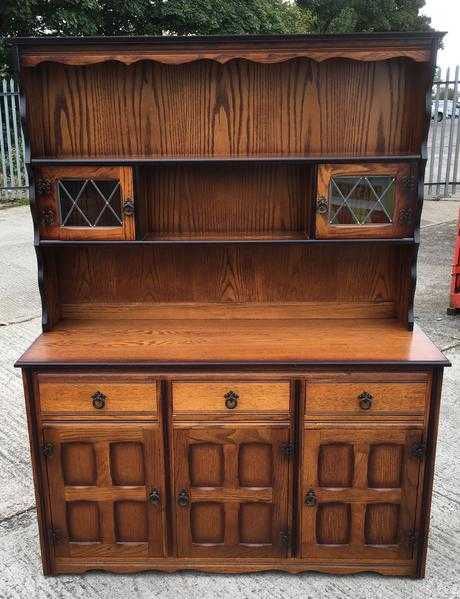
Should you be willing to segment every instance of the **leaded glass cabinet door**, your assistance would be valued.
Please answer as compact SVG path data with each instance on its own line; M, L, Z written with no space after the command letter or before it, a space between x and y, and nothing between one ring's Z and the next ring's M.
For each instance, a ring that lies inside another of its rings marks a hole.
M98 240L135 239L134 208L132 168L127 167L42 167L35 172L35 191L41 239L82 240L91 239Z
M316 238L398 238L412 236L414 224L417 186L415 167L410 164L391 163L385 164L370 163L366 164L322 165L318 167L318 187L316 211Z

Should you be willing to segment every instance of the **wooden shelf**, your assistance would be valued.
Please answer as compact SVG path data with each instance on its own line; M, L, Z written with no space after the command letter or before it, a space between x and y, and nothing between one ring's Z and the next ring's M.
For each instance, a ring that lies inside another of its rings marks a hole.
M40 240L37 245L45 247L64 246L120 245L133 246L189 244L278 244L287 244L310 245L320 244L324 245L339 244L370 244L393 245L413 245L417 242L412 238L358 239L310 239L293 236L265 237L261 236L247 237L249 238L237 237L231 238L226 235L225 237L201 238L193 238L188 236L180 237L174 236L156 237L138 240Z
M391 319L360 319L358 328L355 319L332 320L298 319L219 319L211 320L201 319L115 320L95 319L91 320L63 320L50 332L42 334L17 362L16 366L87 365L104 367L145 365L154 366L258 365L263 363L264 368L282 365L300 366L353 363L363 365L383 364L392 365L449 365L448 361L417 326L413 332L404 329L399 321Z
M399 162L419 160L421 154L378 155L358 155L354 154L344 155L336 155L318 154L314 155L290 154L262 154L260 155L217 155L213 156L197 155L177 155L171 156L160 155L131 157L133 156L109 156L64 158L42 157L32 158L30 162L34 166L44 165L49 166L59 166L70 165L74 166L91 165L160 165L183 164L228 164L261 163L300 164L333 163L362 162Z

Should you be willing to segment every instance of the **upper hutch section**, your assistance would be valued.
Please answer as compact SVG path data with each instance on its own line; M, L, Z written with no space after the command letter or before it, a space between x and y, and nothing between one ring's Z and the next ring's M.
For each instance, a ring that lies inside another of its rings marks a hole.
M16 40L27 109L32 161L53 159L138 160L258 158L263 159L318 159L419 156L425 135L426 93L431 81L433 55L440 35L431 32L408 34L377 34L367 35L212 38L52 38Z

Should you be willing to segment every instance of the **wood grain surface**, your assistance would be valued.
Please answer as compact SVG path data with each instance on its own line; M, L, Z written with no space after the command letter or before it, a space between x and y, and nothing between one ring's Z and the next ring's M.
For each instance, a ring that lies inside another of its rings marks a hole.
M288 235L301 238L308 236L309 209L312 190L311 171L308 167L276 165L209 166L175 166L151 168L141 168L139 186L140 192L138 212L142 238L146 235L150 238L179 237L201 238L239 236L243 237L256 236L274 237Z
M448 364L447 360L417 326L413 332L404 330L396 320L362 320L357 328L353 320L306 320L264 320L154 321L62 321L50 332L42 334L16 363L21 366L40 364L92 364L181 363L197 364L209 362L286 362L297 363L336 362L341 363L364 362L376 363L385 362L405 364L416 363Z
M128 67L113 62L89 66L68 66L46 63L37 68L23 70L32 157L89 157L177 155L337 154L359 155L412 153L420 150L423 115L423 94L418 91L419 66L404 60L394 60L386 62L327 61L322 63L300 60L277 64L254 64L240 59L223 65L205 60L179 66L142 62Z

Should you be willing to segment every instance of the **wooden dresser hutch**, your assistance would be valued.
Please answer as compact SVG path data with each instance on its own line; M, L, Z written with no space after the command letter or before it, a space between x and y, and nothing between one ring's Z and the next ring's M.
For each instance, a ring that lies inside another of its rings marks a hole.
M433 69L440 34L432 33L323 36L188 38L22 38L11 43L22 85L22 106L43 316L43 333L17 362L23 373L32 454L44 573L75 573L95 569L115 572L196 570L218 572L268 571L350 573L365 571L420 577L424 575L442 371L448 362L412 320Z

